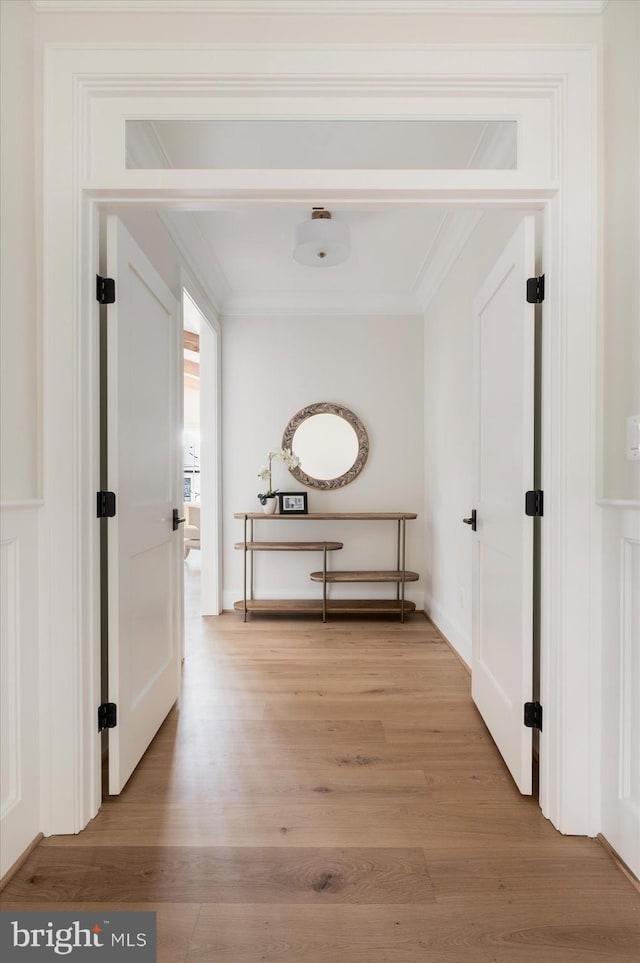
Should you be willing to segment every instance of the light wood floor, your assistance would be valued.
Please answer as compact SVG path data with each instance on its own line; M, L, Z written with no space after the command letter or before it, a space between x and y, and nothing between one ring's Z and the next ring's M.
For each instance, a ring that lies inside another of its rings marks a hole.
M535 801L518 795L469 697L469 677L429 622L415 615L406 623L342 619L325 624L307 618L255 617L245 626L237 613L201 621L191 600L183 694L121 796L107 801L98 816L80 836L49 838L37 848L3 893L3 909L156 909L161 963L584 963L638 963L640 956L640 897L596 841L560 836L541 815ZM190 583L198 580L188 561Z

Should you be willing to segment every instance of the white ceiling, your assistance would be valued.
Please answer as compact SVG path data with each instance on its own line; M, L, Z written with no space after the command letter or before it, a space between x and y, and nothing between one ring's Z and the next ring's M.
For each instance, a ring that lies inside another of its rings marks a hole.
M296 225L310 216L310 209L252 207L214 212L172 213L166 217L181 236L197 233L210 266L209 282L223 311L227 313L296 312L369 312L383 314L390 312L414 313L421 310L418 289L425 273L438 235L447 219L447 211L427 207L393 208L382 210L332 210L334 219L348 224L351 232L351 255L343 264L327 267L308 267L293 260L292 253Z
M321 201L277 207L263 202L215 210L164 213L162 217L173 236L198 269L222 314L419 314L480 214L426 206L362 208L349 205L329 207L334 218L350 226L351 254L343 265L312 267L302 265L292 258L296 225L311 216L311 205ZM233 167L264 166L392 166L483 167L511 167L515 162L514 124L383 122L357 122L297 121L233 122L212 120L194 123L141 121L127 130L128 166L137 168L226 166Z

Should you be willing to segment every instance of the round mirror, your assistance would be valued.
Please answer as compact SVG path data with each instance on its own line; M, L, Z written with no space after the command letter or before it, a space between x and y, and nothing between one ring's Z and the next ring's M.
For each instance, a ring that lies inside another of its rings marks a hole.
M310 405L298 412L286 426L281 447L291 449L300 459L300 466L289 470L304 486L328 490L342 487L350 482L360 473L367 459L369 446L367 432L362 422L351 410L339 405L324 402Z

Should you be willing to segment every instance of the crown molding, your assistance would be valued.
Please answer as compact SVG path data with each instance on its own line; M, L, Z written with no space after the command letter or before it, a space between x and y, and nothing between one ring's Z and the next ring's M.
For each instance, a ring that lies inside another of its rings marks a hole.
M202 233L195 214L187 220L175 221L170 211L160 211L159 216L185 264L192 275L200 285L218 317L222 312L222 305L231 292L229 281Z
M383 317L414 316L422 314L421 307L411 292L356 292L332 291L276 292L267 291L249 293L233 292L222 302L222 317L242 316L265 317L273 316L286 317L301 317L354 316Z
M475 209L468 209L449 213L445 216L421 267L414 285L414 292L422 310L426 310L466 244L483 215L482 211Z
M604 10L609 0L31 0L32 6L37 13L98 13L124 14L128 13L175 14L195 13L233 15L344 15L403 15L420 14L443 15L600 15Z
M45 501L42 499L26 499L24 500L12 500L2 501L0 504L0 511L2 512L30 510L38 510L45 505Z

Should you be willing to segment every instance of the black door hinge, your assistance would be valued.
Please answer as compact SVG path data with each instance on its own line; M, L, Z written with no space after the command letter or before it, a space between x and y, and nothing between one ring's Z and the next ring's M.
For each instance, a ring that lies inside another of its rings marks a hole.
M115 292L115 283L114 279L97 275L96 278L96 299L101 304L110 304L114 303L116 299Z
M527 279L526 288L526 298L528 303L536 304L544 302L545 288L545 275L538 276Z
M525 512L527 516L538 517L543 517L543 508L544 494L542 490L530 490L525 493Z
M106 729L112 729L116 727L117 723L117 707L115 703L108 702L101 704L98 708L98 731L100 732Z
M524 705L524 726L530 728L535 728L542 732L542 705L538 702L526 702Z
M116 516L116 496L114 492L106 491L97 491L97 518L108 518Z

